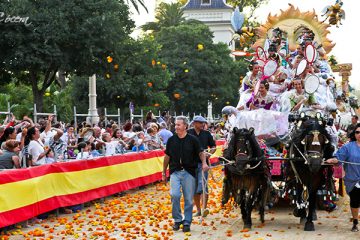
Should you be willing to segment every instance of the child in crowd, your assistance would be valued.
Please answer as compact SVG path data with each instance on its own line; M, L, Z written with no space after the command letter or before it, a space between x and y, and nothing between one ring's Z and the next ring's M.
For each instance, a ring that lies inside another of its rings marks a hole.
M146 151L147 149L145 145L145 137L144 132L139 132L138 131L137 136L135 139L135 143L132 149L132 151L136 152L139 151Z
M102 141L104 142L105 150L105 156L110 156L115 154L116 144L117 146L118 142L114 141L111 140L111 136L110 133L106 132L102 134Z
M100 152L96 149L96 146L94 142L90 143L90 150L89 150L91 155L92 155L93 158L101 156Z
M122 149L124 145L125 146L127 145L124 141L120 139L118 140L112 140L110 133L106 132L102 134L102 140L104 141L105 151L105 156L110 156L116 154L119 149L119 148ZM120 149L121 153L124 151Z
M163 149L164 149L164 147L162 143L162 141L160 137L157 133L155 129L150 127L150 128L147 129L147 134L145 142L146 142L147 148L148 150Z
M79 153L77 154L77 158L75 159L79 160L88 159L92 159L93 157L90 152L91 148L91 143L87 142L80 142L78 145L78 149Z
M121 130L117 128L113 131L112 140L113 141L117 141L119 144L116 145L115 152L117 154L122 154L126 152L126 148L127 150L129 147L129 146L122 138L123 136Z

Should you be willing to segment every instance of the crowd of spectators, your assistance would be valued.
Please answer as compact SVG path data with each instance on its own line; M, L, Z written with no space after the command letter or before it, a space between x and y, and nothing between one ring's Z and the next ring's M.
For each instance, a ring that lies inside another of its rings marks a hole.
M2 125L0 125L0 169L7 169L22 168L65 161L88 159L92 159L101 156L111 156L117 154L123 154L129 152L134 152L160 149L164 149L168 139L174 134L174 118L167 112L163 112L159 118L156 118L152 112L149 112L143 121L117 123L113 120L107 121L101 121L97 126L92 126L84 122L76 126L72 123L57 122L55 117L51 115L41 119L35 124L29 116L24 116L21 120L17 120L13 115L6 117ZM224 127L221 122L216 125L212 124L206 124L205 128L211 132L215 140L219 139L224 137Z

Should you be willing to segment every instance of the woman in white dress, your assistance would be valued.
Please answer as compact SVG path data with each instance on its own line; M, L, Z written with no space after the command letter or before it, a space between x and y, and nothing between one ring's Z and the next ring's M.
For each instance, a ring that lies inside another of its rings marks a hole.
M239 110L243 110L246 109L246 104L251 97L251 95L257 81L259 81L262 75L261 70L261 68L257 62L253 61L252 61L249 66L249 71L244 78L242 82L242 85L239 91L240 97L238 104L236 108Z

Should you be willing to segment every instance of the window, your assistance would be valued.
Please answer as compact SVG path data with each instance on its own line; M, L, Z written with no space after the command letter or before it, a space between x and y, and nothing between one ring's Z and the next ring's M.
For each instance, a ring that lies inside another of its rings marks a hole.
M201 5L210 5L211 4L211 0L202 0L201 3Z

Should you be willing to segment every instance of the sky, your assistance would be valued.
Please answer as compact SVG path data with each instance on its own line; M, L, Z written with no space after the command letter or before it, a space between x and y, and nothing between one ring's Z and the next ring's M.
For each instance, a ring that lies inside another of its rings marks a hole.
M328 28L330 32L327 37L336 44L332 51L329 55L335 55L337 59L338 63L352 63L353 67L350 78L350 85L356 89L360 90L360 29L360 11L356 12L360 9L360 0L343 0L344 3L342 8L345 10L345 19L338 29L335 25ZM334 4L336 0L270 0L268 4L262 6L255 11L255 15L260 23L265 23L269 12L271 15L280 14L280 10L286 10L288 7L288 3L290 3L297 7L302 11L309 11L315 10L321 20L324 19L320 17L321 13L325 6ZM140 26L146 22L154 20L155 6L155 0L146 0L146 5L149 11L149 13L142 9L139 15L134 9L133 11L132 17L135 22L136 26ZM135 30L133 37L139 34L141 30ZM164 2L176 2L176 0L164 0ZM341 81L341 78L337 76L337 80Z

